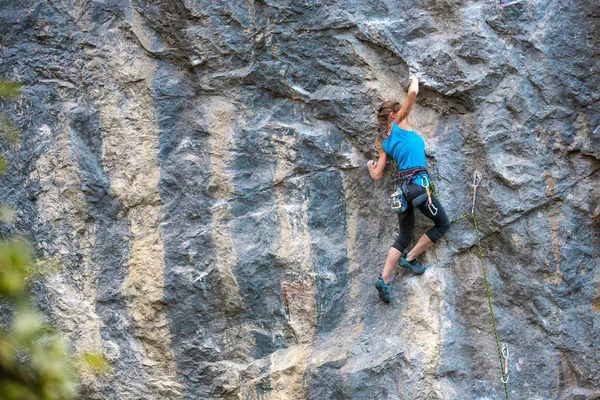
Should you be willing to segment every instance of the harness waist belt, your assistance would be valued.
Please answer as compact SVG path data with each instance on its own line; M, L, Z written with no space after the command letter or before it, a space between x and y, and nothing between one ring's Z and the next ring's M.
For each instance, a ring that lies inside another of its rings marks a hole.
M428 172L426 168L422 167L417 167L415 168L414 168L402 171L398 171L396 175L396 183L397 185L406 180L406 181L410 182L415 174L418 174L424 172L428 174Z

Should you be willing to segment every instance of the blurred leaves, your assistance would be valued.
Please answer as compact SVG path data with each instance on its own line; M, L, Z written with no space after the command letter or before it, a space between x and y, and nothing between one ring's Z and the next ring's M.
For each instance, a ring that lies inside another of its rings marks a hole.
M100 376L107 374L110 368L109 365L109 361L103 353L85 353L80 356L79 362L81 367L90 369L95 375Z
M14 209L8 205L0 204L0 221L10 224L14 223L16 215L16 213Z
M9 321L0 325L0 399L12 400L36 399L43 400L73 399L77 392L76 370L69 354L67 344L50 325L46 324L38 313L31 308L26 283L32 271L33 260L33 251L29 243L22 238L0 241L0 299L12 309Z
M58 272L62 267L62 266L58 260L53 258L45 258L32 263L28 268L28 280L35 279L45 274L50 274Z
M10 144L14 145L18 144L19 138L18 132L9 120L0 113L0 135L5 137L5 138ZM2 80L0 80L0 100L16 96L21 93L21 86L19 83ZM9 206L0 203L0 222L4 222L10 224L14 222L16 214ZM8 167L8 162L5 157L0 155L0 176L4 174Z
M0 242L0 298L12 311L6 322L0 325L0 399L11 400L55 400L72 399L77 395L78 384L74 359L69 354L67 343L56 332L31 306L26 286L28 279L41 275L43 271L55 268L56 262L34 262L33 251L29 243L23 239L18 238ZM93 358L94 368L99 368L100 362Z
M28 269L32 262L30 247L27 242L21 239L12 239L14 240L0 242L0 297L4 297L20 302L25 295L26 298L25 285Z
M12 124L7 118L0 114L0 135L4 136L8 141L10 143L14 145L18 143L18 139L19 137L18 132ZM12 98L18 96L21 92L22 86L17 82L2 80L0 80L0 100L4 100Z
M17 82L12 81L0 80L0 97L3 98L9 98L17 96L21 93L21 90L22 86Z
M7 162L5 158L0 156L0 175L3 175L5 172L7 168Z
M75 357L70 354L67 343L50 324L45 323L41 315L31 308L31 302L27 290L27 283L44 274L57 272L60 268L60 262L52 259L34 261L32 246L22 238L0 241L0 301L10 308L10 318L0 319L0 400L66 400L75 398L79 389L77 375L81 371L90 371L97 376L102 376L108 373L110 365L104 354L96 352L85 353Z
M0 134L5 137L8 142L13 145L19 144L19 138L18 131L14 127L12 123L6 118L0 115Z

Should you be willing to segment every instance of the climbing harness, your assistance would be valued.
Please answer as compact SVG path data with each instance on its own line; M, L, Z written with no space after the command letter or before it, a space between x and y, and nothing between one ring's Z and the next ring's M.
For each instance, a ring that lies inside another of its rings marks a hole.
M415 174L428 173L427 169L422 167L415 167L417 168L413 168L403 171L401 171L397 172L396 177L396 185L398 186L405 181L411 182L413 177Z
M503 344L502 351L502 355L504 359L504 373L502 378L501 379L504 384L508 383L509 376L508 371L509 357L509 353L508 348L506 344Z
M505 343L502 351L501 351L491 299L491 295L487 278L487 274L484 262L483 252L481 246L481 241L475 213L475 201L477 192L477 188L481 180L481 175L475 170L473 181L473 200L471 212L450 221L452 224L468 217L472 218L476 235L478 252L483 273L484 283L490 311L492 325L500 363L502 376L501 380L503 384L506 398L506 400L509 399L507 386L508 378L508 359L509 357L507 345Z
M400 214L406 211L408 207L408 203L403 193L408 192L407 186L402 187L405 182L410 182L415 174L418 174L423 172L427 172L426 168L418 167L409 170L398 172L396 176L395 183L395 190L391 196L391 207L394 212ZM414 206L414 201L412 203Z
M434 215L436 215L438 210L432 202L431 197L431 190L435 196L435 189L428 177L428 172L426 168L420 167L414 168L398 172L396 176L395 185L396 190L392 195L392 208L395 212L400 213L404 212L407 209L400 207L400 199L398 198L400 194L409 193L409 185L415 175L420 176L421 178L421 185L425 190L426 193L422 193L414 198L411 203L412 206L417 207L425 202L430 212Z

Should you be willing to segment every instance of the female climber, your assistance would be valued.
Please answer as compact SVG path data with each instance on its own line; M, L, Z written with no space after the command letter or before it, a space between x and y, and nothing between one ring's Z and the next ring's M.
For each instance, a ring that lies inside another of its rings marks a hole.
M418 93L418 79L412 76L407 98L402 106L399 102L392 101L384 102L379 109L378 114L379 132L376 138L379 154L378 161L370 160L367 165L371 177L376 180L382 178L388 155L392 157L398 165L398 171L396 177L396 186L401 189L408 204L406 211L398 214L399 234L392 246L388 252L383 271L375 285L379 293L379 297L386 303L390 302L389 284L390 276L396 264L400 262L401 266L419 274L424 272L426 268L418 264L417 257L441 238L449 228L450 224L446 213L439 201L429 190L429 177L426 169L425 142L417 133L412 130L408 122L408 116ZM436 224L423 235L409 252L405 252L412 239L414 227L414 210L415 206L423 214ZM386 138L381 142L381 132L385 132Z

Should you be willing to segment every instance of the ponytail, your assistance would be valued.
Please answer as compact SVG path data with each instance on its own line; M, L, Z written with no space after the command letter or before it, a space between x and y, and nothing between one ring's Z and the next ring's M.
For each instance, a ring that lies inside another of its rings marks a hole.
M392 101L388 101L381 104L377 114L378 122L378 132L376 136L375 140L378 150L381 148L382 142L381 138L383 128L387 133L387 129L389 122L390 114L393 112L397 112L402 108L399 102Z

